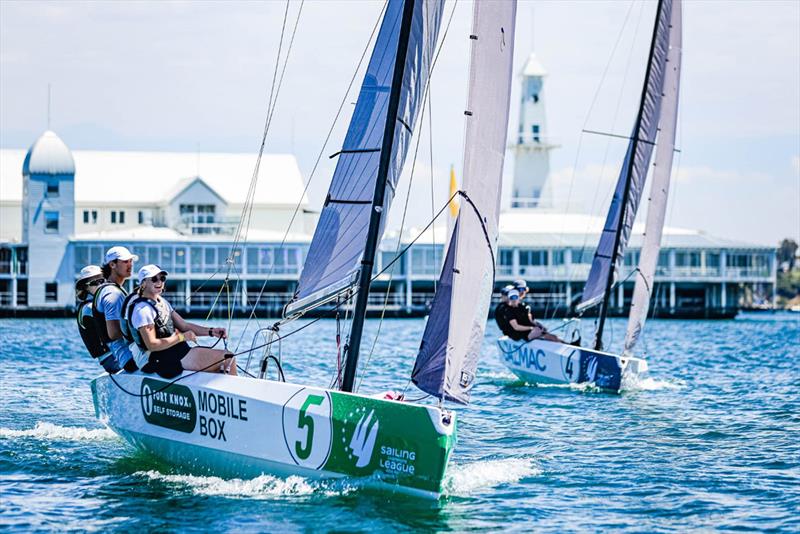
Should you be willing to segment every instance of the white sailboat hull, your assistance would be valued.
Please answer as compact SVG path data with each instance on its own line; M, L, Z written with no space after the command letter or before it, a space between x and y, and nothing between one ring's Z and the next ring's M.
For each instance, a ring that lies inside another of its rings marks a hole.
M430 498L439 497L446 465L455 442L455 414L432 407L386 400L301 385L208 373L188 374L174 385L153 375L139 373L98 376L92 383L96 415L101 421L135 447L166 461L180 470L226 477L250 478L264 474L280 476L298 475L314 479L350 477L364 478L364 485Z
M498 340L502 363L521 379L527 382L542 384L572 384L591 383L602 389L617 392L622 388L623 378L629 375L639 375L647 371L647 361L638 358L625 357L581 347L555 342L542 340L524 341L514 341L504 336Z

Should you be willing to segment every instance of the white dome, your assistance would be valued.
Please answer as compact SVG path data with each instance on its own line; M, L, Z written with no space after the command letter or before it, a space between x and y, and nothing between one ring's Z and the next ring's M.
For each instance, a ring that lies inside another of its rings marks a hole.
M522 74L524 76L546 76L547 72L542 65L536 56L536 54L532 52L529 56L523 69Z
M23 175L39 174L62 175L75 173L75 163L71 152L62 140L52 131L48 130L42 134L27 152L23 165Z

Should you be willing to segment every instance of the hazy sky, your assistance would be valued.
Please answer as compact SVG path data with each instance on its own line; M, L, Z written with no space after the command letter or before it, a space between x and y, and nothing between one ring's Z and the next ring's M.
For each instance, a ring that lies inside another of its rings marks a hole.
M1 0L0 5L0 144L7 148L27 148L47 126L47 84L52 83L51 126L72 149L153 150L255 152L260 144L285 6L285 2L46 2ZM776 244L784 236L800 240L800 1L684 1L684 43L677 167L667 224L704 230L715 235L763 244ZM579 132L584 128L626 134L634 121L656 2L617 0L519 2L516 47L517 73L533 48L549 73L545 85L549 135L561 145L551 153L552 186L558 210L604 213L625 143ZM338 151L361 77L345 100L345 91L383 3L365 1L305 1L265 150L295 153L307 180L318 154L325 154L310 186L311 201L318 203L324 197L332 170L328 155ZM458 4L432 82L432 122L424 118L411 203L412 223L421 224L430 216L431 158L436 206L446 200L449 165L460 172L471 3ZM346 105L329 144L323 149L323 142L342 99ZM515 83L510 131L516 129L519 89ZM290 3L287 39L301 3ZM399 197L392 219L396 225L405 199ZM508 157L507 181L514 162ZM447 18L454 4L444 7Z

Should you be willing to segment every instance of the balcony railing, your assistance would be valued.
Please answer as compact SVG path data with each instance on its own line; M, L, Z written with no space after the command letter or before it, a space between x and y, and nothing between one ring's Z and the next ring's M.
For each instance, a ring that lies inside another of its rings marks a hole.
M188 216L184 216L178 223L175 229L181 233L189 235L233 235L240 221L240 218L226 217L220 217L216 218L211 222L199 222L196 217Z

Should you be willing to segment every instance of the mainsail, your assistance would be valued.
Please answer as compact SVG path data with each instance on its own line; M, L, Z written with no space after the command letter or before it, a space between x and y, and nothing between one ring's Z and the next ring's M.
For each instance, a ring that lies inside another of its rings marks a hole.
M503 165L508 123L516 10L516 2L474 2L469 95L466 122L463 182L462 189L465 193L453 229L438 286L411 379L419 388L432 395L465 404L469 402L485 328L493 285Z
M624 353L631 353L641 334L648 311L659 254L666 211L674 151L678 111L682 42L682 33L681 0L674 0L671 13L669 43L662 109L647 216L645 232L631 306L624 348Z
M669 43L672 0L660 0L640 107L608 214L582 295L582 300L577 309L584 310L604 300L623 257L642 194L656 136L660 116Z
M355 108L326 198L295 294L285 311L287 317L330 300L357 283L366 241L385 130L390 93L395 68L402 15L405 2L401 0L389 0ZM390 207L407 153L428 79L433 52L438 36L444 0L408 0L414 2L412 19L391 154L391 161L386 178L386 190L381 208L385 214ZM381 222L381 235L385 222L385 216Z

